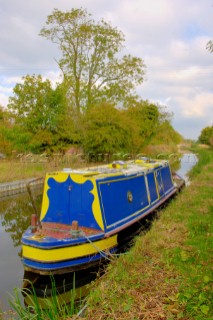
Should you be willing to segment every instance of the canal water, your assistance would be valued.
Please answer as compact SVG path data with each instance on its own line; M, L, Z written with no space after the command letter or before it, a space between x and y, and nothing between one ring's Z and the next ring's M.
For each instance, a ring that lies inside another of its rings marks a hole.
M187 154L183 154L182 158L180 160L180 164L179 168L176 172L183 178L185 179L186 183L186 185L189 185L190 183L189 179L187 174L198 161L198 159L196 155L191 153Z
M21 236L25 229L29 226L31 215L34 211L29 195L27 193L19 196L4 199L0 199L0 310L7 311L10 307L8 300L11 299L11 295L14 296L14 288L21 288L23 283L24 273L21 258ZM188 181L187 172L194 166L197 161L197 157L192 154L184 154L181 160L180 168L177 172ZM36 207L40 209L41 203L42 191L34 191L34 198Z
M10 294L14 295L14 287L21 288L24 274L21 259L21 236L24 230L29 226L30 222L30 218L33 211L32 205L28 193L25 193L20 196L13 197L5 199L0 199L0 310L6 310L10 307L8 301L10 298ZM36 205L40 206L41 200L41 189L40 192L36 191L35 196Z

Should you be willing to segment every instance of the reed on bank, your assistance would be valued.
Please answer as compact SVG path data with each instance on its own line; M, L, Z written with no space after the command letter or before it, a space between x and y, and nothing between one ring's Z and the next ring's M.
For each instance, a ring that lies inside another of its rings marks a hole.
M36 294L36 290L33 284L29 280L29 288L22 289L16 288L14 290L14 294L9 301L13 311L14 311L14 319L39 320L59 320L66 320L68 315L72 315L77 313L81 307L84 301L81 296L81 292L77 291L75 287L75 273L73 276L73 288L66 294L66 298L61 294L58 293L57 288L54 277L50 277L51 285L51 295L47 295L44 290L44 297L38 297ZM24 302L25 306L23 304L23 298ZM1 318L1 312L0 314L0 320ZM78 299L76 303L76 298ZM69 303L66 302L69 300Z

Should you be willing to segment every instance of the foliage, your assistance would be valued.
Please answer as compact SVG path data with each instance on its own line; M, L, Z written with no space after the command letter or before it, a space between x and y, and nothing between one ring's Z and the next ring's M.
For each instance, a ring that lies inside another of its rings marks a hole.
M148 143L151 144L157 145L162 143L166 145L176 145L180 143L183 139L181 135L177 132L176 132L172 126L169 121L164 121L164 122L159 124L156 129L155 134L149 141Z
M106 153L111 154L120 151L128 150L129 144L129 136L130 136L127 124L122 116L122 113L111 104L103 104L99 105L96 105L90 108L87 112L84 118L84 130L82 131L83 137L83 146L86 153L91 153L95 154L102 153Z
M158 127L159 123L159 118L160 114L157 106L147 101L142 101L138 103L137 102L134 106L130 106L126 111L126 114L130 120L131 129L132 137L132 147L134 146L135 151L138 152L140 151L150 137L156 132L156 128Z
M147 101L141 101L125 109L119 109L110 104L101 104L91 107L83 117L83 125L81 129L83 139L82 141L84 150L86 153L90 152L97 155L107 153L109 154L122 152L129 153L133 155L142 152L145 146L150 143L157 144L164 142L171 145L176 145L182 139L179 134L175 132L168 120L161 120L166 119L170 116L164 114L157 104L156 105Z
M25 152L29 151L30 147L29 148L30 141L32 137L33 136L31 132L24 130L24 128L20 126L16 125L15 125L11 127L11 129L6 131L5 135L7 139L10 143L14 151L19 152Z
M36 153L47 151L47 152L64 151L68 145L73 144L83 146L85 153L99 154L121 152L136 154L142 152L143 148L150 143L155 144L163 141L169 143L179 142L178 135L171 126L169 120L171 115L167 113L159 106L148 101L135 101L132 105L125 108L117 108L111 104L107 103L97 104L89 108L85 113L77 115L75 111L68 107L66 96L67 88L63 84L57 86L55 90L48 86L50 93L45 109L47 113L54 113L54 117L50 117L49 121L45 121L48 117L45 113L43 123L48 125L42 125L41 120L41 113L42 105L39 103L45 99L46 93L39 89L31 89L34 84L38 88L42 81L41 77L34 77L27 76L24 80L24 84L17 84L14 90L17 94L10 99L10 108L11 112L10 116L16 120L11 129L3 134L17 152L26 152L30 151ZM33 91L33 100L31 97L31 90ZM32 99L35 106L31 106ZM22 100L23 94L25 95L23 102ZM15 90L18 86L19 90Z
M49 80L43 81L41 75L35 76L37 75L32 76L28 75L22 78L23 83L19 83L14 87L13 92L13 96L9 98L8 109L12 111L15 118L15 123L16 123L24 127L24 129L34 133L42 129L49 130L53 132L57 131L57 117L60 113L62 108L62 96L58 90L54 91L51 87L51 84Z
M204 144L206 144L212 146L213 146L213 125L208 127L203 128L199 137L199 141Z
M154 146L159 146L164 149L164 146L167 146L167 148L170 152L176 151L176 145L182 141L182 137L174 130L171 124L172 114L167 112L165 107L146 101L142 101L137 102L135 101L132 105L128 106L124 112L127 118L127 122L130 129L131 141L131 145L129 151L134 154L144 152L149 154L153 154L153 150ZM165 150L158 150L157 154L162 152Z
M125 99L135 94L135 87L143 82L144 72L144 64L142 59L128 55L124 55L120 60L116 56L123 49L124 34L102 19L96 23L87 11L87 9L80 9L73 9L68 12L62 12L56 9L47 17L46 27L42 28L40 35L49 39L58 45L61 51L62 56L58 64L63 73L65 83L68 84L68 93L71 106L74 106L78 113L88 108L92 105L102 102L115 103L124 103Z
M8 107L14 123L13 127L8 134L8 138L12 143L14 148L19 151L43 152L45 150L56 150L60 148L62 150L67 143L72 143L79 140L79 137L76 131L74 120L71 111L67 109L66 89L62 84L53 89L49 80L43 80L40 75L36 76L36 75L31 76L27 75L26 77L23 77L23 83L16 84L13 91L14 95L10 97Z
M10 132L11 125L9 120L8 118L8 114L4 108L0 106L0 152L7 153L9 153L11 150L11 145L10 140L9 142L7 135L8 137L8 132Z

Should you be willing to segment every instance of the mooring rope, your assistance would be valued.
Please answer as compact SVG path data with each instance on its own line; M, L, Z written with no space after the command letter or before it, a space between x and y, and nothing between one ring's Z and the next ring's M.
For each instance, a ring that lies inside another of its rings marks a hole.
M99 252L101 256L110 261L111 261L113 260L108 257L114 258L115 257L120 257L120 256L128 254L128 252L121 253L119 254L108 252L106 252L102 250L97 246L96 246L94 242L89 239L83 231L82 234L91 245Z
M89 239L83 231L82 230L82 234L91 245L99 252L101 256L110 261L112 260L108 257L108 255L110 256L113 254L109 253L111 252L107 253L99 248L100 247L96 246L94 242Z
M76 315L73 320L75 320L79 317L80 317L83 312L85 311L88 306L89 305L85 304Z

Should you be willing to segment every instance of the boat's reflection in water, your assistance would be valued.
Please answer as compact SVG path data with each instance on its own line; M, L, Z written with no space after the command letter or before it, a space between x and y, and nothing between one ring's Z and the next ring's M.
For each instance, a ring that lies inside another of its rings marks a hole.
M56 275L40 275L33 273L29 271L25 271L24 274L22 289L22 293L24 297L24 302L27 307L34 304L38 304L40 308L47 308L51 305L51 301L54 302L56 298L58 305L67 304L82 302L83 299L87 296L91 289L93 285L93 281L99 277L104 273L104 266L95 266L88 269L75 272Z
M25 271L23 281L23 288L22 292L24 296L24 301L26 306L29 306L36 302L42 308L46 308L51 305L51 299L53 302L56 297L59 304L70 304L75 300L77 303L82 301L88 294L94 284L94 280L100 277L104 274L107 265L113 257L113 256L96 266L91 267L84 270L80 270L76 272L53 275L40 275L29 271ZM156 211L148 215L149 216L134 224L119 233L118 237L119 249L115 257L115 258L121 254L126 253L133 244L136 235L142 232L144 233L148 231L152 225L152 221L158 217L158 212Z

